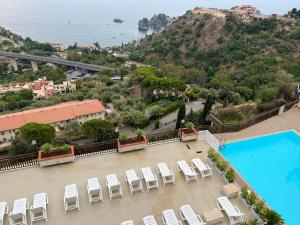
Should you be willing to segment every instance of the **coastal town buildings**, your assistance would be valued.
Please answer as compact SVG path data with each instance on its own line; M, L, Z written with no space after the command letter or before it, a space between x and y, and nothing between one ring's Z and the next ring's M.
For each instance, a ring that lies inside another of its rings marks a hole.
M57 84L57 85L52 81L47 79L46 77L42 77L32 82L23 83L7 85L0 85L0 95L2 95L8 92L17 92L24 89L31 89L33 94L33 99L36 100L40 100L48 98L58 94L62 94L68 92L72 92L76 91L76 84L69 81L65 81L64 80L62 84Z
M233 7L232 10L233 14L239 16L244 19L249 19L257 17L261 17L261 14L259 10L255 7L251 5L241 5L239 6Z
M15 136L19 132L19 128L28 123L33 122L47 124L49 124L55 127L56 131L63 129L66 125L72 121L76 121L82 124L87 120L96 119L104 119L105 113L105 109L102 103L98 100L85 100L83 101L78 101L68 102L48 107L41 108L28 110L21 112L13 113L4 115L0 115L0 143L10 142Z

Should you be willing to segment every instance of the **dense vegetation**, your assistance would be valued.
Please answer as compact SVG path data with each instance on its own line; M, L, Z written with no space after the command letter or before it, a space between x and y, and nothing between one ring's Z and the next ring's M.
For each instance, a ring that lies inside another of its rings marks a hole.
M185 74L185 70L196 70L193 76L187 76L186 83L193 84L193 92L204 92L203 88L208 90L223 105L243 103L249 101L257 101L260 111L266 110L279 103L277 99L289 101L294 98L294 82L300 81L300 65L299 61L300 37L300 21L295 20L270 18L264 19L254 19L250 21L243 21L229 13L224 20L207 14L195 14L190 10L167 29L159 34L150 35L142 40L138 47L126 46L127 50L131 52L130 59L158 66L163 70L167 67L171 71L178 76Z

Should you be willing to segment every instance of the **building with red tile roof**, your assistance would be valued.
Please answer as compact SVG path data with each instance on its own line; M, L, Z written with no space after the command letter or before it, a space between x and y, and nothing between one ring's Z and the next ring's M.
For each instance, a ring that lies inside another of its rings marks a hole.
M13 113L4 115L0 115L0 143L3 143L9 141L14 138L19 128L28 123L32 122L48 124L52 125L58 130L64 127L68 123L72 121L77 121L81 124L88 120L92 119L101 118L103 119L105 115L105 108L99 100L86 100L82 101L76 101L68 102L52 106L47 107L28 110L21 112Z

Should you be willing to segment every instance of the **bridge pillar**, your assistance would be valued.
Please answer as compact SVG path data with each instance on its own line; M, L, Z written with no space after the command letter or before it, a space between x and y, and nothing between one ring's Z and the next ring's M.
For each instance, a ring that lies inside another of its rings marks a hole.
M18 71L17 60L14 58L10 58L10 63L8 65L9 70L11 68L13 68L14 71Z
M39 71L38 70L38 66L36 61L31 61L32 68L33 72Z

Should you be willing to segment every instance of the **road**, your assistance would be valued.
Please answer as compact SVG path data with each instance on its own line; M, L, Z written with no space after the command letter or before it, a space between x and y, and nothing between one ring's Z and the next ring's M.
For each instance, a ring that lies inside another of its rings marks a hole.
M43 56L39 56L22 53L16 53L0 51L0 56L2 56L12 58L22 59L36 61L44 62L49 63L62 65L66 65L72 67L90 71L95 72L101 72L101 71L106 68L101 66L96 65L83 63L79 62L66 60L58 57L49 56L51 57Z
M164 132L172 130L176 129L175 128L176 120L177 118L178 110L175 111L170 113L163 117L159 119L160 121L160 128L156 129L155 128L154 122L153 122L143 129L145 132L145 133ZM200 110L198 109L203 109L205 101L206 100L197 100L199 101L194 101L186 103L186 113L187 115L190 111L190 109L193 109L195 111Z

